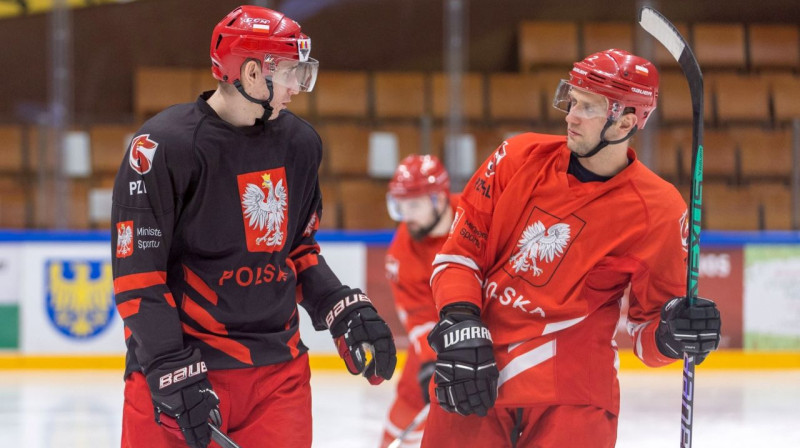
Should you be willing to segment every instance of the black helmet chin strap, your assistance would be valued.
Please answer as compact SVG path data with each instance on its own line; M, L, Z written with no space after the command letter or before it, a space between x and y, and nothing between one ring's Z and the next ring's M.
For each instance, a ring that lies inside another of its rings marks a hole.
M593 156L601 150L610 144L617 144L625 141L629 139L636 133L638 129L638 125L635 125L632 129L626 136L622 138L617 140L609 141L605 139L605 134L608 129L614 123L611 119L607 119L606 123L604 127L601 132L600 143L593 149L587 153L582 155L574 152L572 152L576 157L581 158L588 158Z
M430 225L415 232L409 232L412 237L415 241L419 241L423 239L428 236L433 229L437 226L443 217L446 212L449 206L449 197L446 201L447 205L441 212L435 210L435 214L434 221Z
M233 84L242 96L246 98L249 101L261 105L264 109L264 113L262 116L262 120L266 123L272 115L273 109L270 103L273 97L274 92L273 87L273 83L271 77L266 77L265 79L269 92L269 96L267 100L260 100L253 97L246 93L239 79L235 80Z

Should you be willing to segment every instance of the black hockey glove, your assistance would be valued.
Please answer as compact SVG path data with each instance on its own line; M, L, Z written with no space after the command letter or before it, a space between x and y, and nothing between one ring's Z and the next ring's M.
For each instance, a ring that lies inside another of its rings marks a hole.
M494 404L497 396L497 383L499 375L493 354L491 334L478 315L479 310L471 304L459 304L455 306L461 309L472 309L474 313L453 311L456 307L447 307L443 310L441 320L431 331L428 337L429 344L437 354L437 358L434 379L436 385L435 393L438 403L445 411L458 413L464 415L476 414L483 417Z
M695 364L700 365L710 352L717 349L719 345L721 325L720 314L713 301L697 297L695 305L690 307L686 298L681 297L672 299L664 304L661 311L661 319L656 332L656 340L659 351L665 356L676 359L683 358L683 352L696 355Z
M184 439L191 448L207 448L211 440L211 431L208 422L220 427L222 422L218 406L220 401L206 377L206 365L201 361L199 349L187 348L179 353L166 359L158 360L156 366L149 369L146 376L155 409L155 419L157 423L178 437Z
M426 404L430 404L429 384L436 368L436 362L427 362L422 364L421 365L417 377L418 381L420 385L422 394L423 402Z
M378 314L366 295L357 291L336 303L325 317L339 354L343 359L350 373L354 375L363 374L371 384L378 385L385 379L391 379L397 362L395 345L392 334L387 324Z

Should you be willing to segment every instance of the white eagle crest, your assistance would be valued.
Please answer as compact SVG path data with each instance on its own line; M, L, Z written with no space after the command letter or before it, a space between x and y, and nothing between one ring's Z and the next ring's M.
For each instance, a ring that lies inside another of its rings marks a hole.
M287 194L282 178L274 187L269 174L264 174L262 178L262 188L252 183L248 183L242 198L242 203L245 218L249 218L248 226L259 231L266 229L266 234L256 239L256 244L264 243L268 246L278 246L282 243L284 235L281 231L281 226L285 218L284 214L287 204Z
M132 227L128 225L123 224L118 226L118 230L117 251L118 257L125 256L129 255L132 250L133 236Z
M537 221L525 229L518 243L519 253L511 257L510 261L516 273L521 271L526 272L532 269L534 277L541 275L542 269L537 266L536 261L551 262L558 256L562 256L570 237L570 225L563 223L556 223L547 230L541 221Z

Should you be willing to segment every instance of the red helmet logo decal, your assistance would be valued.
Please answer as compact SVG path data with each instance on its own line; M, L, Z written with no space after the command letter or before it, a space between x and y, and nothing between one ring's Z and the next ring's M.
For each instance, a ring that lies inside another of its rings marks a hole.
M308 60L311 49L311 43L310 39L306 38L300 38L302 39L297 39L298 55L300 61L303 62Z
M149 139L149 134L144 134L135 137L132 141L129 156L129 164L133 170L142 175L147 173L151 170L153 158L159 143Z

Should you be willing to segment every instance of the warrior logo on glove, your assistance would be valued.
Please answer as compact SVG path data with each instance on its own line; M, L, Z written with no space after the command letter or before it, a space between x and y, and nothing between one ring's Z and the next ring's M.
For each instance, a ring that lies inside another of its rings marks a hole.
M431 331L428 337L429 344L437 354L434 377L436 398L440 406L447 412L455 412L462 415L476 414L484 417L494 404L497 396L497 383L499 375L492 349L492 339L489 331L480 320L476 306L460 304L462 308L474 309L474 314L466 313L445 313L441 320Z
M493 342L488 328L476 326L471 327L467 327L457 328L452 331L443 334L444 348L446 349L455 344L461 342L465 342L471 339L487 339L489 342Z

